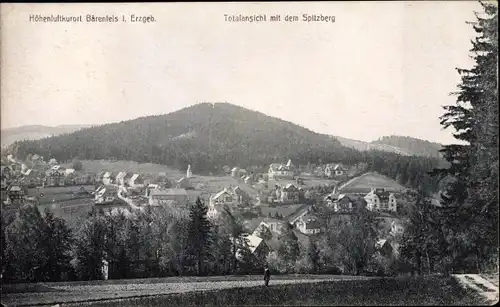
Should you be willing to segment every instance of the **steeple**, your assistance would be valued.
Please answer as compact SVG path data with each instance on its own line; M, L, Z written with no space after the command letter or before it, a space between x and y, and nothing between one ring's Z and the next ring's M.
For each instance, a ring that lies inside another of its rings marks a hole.
M190 178L192 175L191 167L189 164L187 170L186 174L186 178Z

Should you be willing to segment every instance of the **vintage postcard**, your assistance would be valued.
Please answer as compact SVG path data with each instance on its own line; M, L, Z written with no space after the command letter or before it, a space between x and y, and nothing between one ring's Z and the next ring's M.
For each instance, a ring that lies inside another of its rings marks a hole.
M498 302L498 1L337 1L331 2L93 3L0 3L1 185L1 306L115 306L426 305L489 305Z

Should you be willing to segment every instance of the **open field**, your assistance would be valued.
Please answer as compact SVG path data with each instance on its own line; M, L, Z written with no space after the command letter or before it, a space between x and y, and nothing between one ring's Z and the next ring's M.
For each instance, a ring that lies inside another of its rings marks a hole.
M339 187L339 191L342 193L368 193L373 188L384 188L388 191L393 192L400 192L405 189L404 187L395 181L383 175L377 173L369 172L371 173L366 173L358 177L352 179L348 181Z
M377 278L342 276L314 276L285 278L273 277L268 288L264 287L260 276L205 278L205 281L177 282L139 282L122 284L107 282L93 282L70 285L49 283L39 286L39 293L4 293L1 300L9 306L26 306L30 304L52 304L59 303L63 306L125 306L153 306L234 305L344 305L357 306L395 305L485 305L485 300L471 290L462 288L453 277L436 276L385 278Z
M74 193L79 191L81 187L85 188L88 192L93 192L95 189L93 185L84 185L80 186L74 186L56 187L34 188L28 189L28 197L38 197L40 203L44 204L56 202L69 201L74 200L80 198L75 197ZM43 193L43 196L40 195Z
M183 277L154 278L146 279L94 281L28 284L10 285L4 285L2 292L2 302L10 306L27 306L35 304L54 304L59 303L120 298L163 294L182 293L193 291L197 291L259 286L263 284L262 275L245 275L242 276ZM285 275L281 276L272 276L271 285L310 282L318 282L326 280L366 280L370 277L343 276L333 275Z

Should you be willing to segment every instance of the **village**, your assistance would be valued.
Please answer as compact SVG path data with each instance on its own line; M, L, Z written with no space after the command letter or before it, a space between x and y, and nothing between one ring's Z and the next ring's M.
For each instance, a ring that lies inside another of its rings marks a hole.
M26 203L35 204L42 213L47 208L73 225L94 207L130 215L136 210L159 207L166 208L176 214L187 215L191 204L199 197L208 205L207 217L214 221L227 212L242 219L248 232L246 236L251 250L263 258L280 244L274 239L266 238L269 231L275 239L282 230L291 225L302 246L306 247L311 237L320 236L335 220L348 218L364 208L377 213L381 220L379 246L391 245L390 249L396 253L397 245L391 238L401 235L404 229L399 210L403 186L387 187L384 176L374 173L364 173L362 166L347 166L339 163L316 166L311 173L301 172L289 159L287 163L274 163L270 165L267 173L254 173L238 167L224 167L225 178L219 181L203 176L194 175L190 164L182 178L168 178L165 173L151 174L141 174L123 171L119 172L105 171L94 173L64 167L52 158L46 163L43 157L35 154L30 157L32 169L9 155L1 168L2 202L3 209L14 208Z

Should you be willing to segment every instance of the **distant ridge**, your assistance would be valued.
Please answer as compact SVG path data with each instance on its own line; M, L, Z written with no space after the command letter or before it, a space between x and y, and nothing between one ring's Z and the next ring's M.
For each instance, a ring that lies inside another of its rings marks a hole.
M36 140L65 133L70 133L78 130L83 128L90 127L90 125L63 125L55 126L33 125L24 126L9 128L1 130L1 144L2 148L6 147L17 141L28 140Z
M370 142L366 142L335 136L336 139L344 146L356 149L361 151L376 150L391 152L408 156L419 156L436 158L440 158L442 157L439 151L442 147L442 144L405 136L384 136L375 141Z

